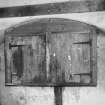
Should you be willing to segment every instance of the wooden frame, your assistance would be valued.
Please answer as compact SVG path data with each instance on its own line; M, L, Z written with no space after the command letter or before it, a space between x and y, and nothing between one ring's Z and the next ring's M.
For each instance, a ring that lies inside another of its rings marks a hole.
M6 51L7 53L6 44L6 38L10 36L12 37L15 35L11 34L10 35L11 31L6 33L5 38L5 47L4 45L5 49L4 48L5 56L5 61L6 69L5 67L6 71L5 74L6 72L6 86L50 86L54 87L52 86L58 87L58 86L62 87L67 86L72 86L70 87L75 86L96 86L97 84L97 40L96 29L93 27L91 27L90 34L92 35L90 35L92 39L92 44L91 42L92 46L90 52L91 57L90 55L91 60L90 67L92 68L91 71L91 75L90 73L92 81L89 83L77 83L73 82L67 83L51 83L45 82L38 84L40 83L33 83L35 84L29 83L14 84L10 84L12 83L8 82L7 73L8 75L7 64L7 55ZM26 34L22 36L20 35L22 34L18 34L14 37L20 37L18 36L24 37L28 35ZM51 32L46 32L48 33L46 34L50 34ZM58 32L53 32L51 33L60 33ZM32 33L29 37L33 36L33 35ZM72 31L67 31L66 29L66 32L70 32ZM81 33L81 32L75 32L77 33ZM89 32L88 31L86 32L85 33ZM85 32L82 32L82 34L83 33ZM65 32L64 30L63 32ZM41 34L43 34L42 32ZM40 36L40 33L39 34Z
M96 51L96 36L93 36L92 34L93 39L92 44L93 47L91 49L91 53L90 51L91 55L90 53L91 57L91 61L90 65L92 69L91 70L91 74L89 74L93 77L91 77L92 81L91 83L72 83L74 82L68 83L56 83L58 84L54 83L56 84L52 83L40 83L42 84L37 83L33 84L29 83L15 84L12 84L6 83L6 85L14 86L12 85L16 86L20 86L18 85L22 86L20 85L25 86L25 85L28 86L26 85L31 86L95 86L97 82L95 81L97 81L96 76L97 72L96 74L96 65L97 67L96 63L97 65L96 58L96 54L97 56ZM6 53L6 48L5 50L5 55Z

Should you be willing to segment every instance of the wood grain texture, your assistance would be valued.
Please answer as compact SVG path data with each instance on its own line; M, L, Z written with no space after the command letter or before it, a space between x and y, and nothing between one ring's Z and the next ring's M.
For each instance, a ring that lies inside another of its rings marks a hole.
M11 76L12 74L12 79L16 79L16 77L18 82L18 79L21 83L22 81L25 82L41 82L46 80L46 67L45 63L46 65L45 54L45 48L44 48L45 46L44 37L40 36L36 36L32 37L13 37L8 41L13 45L18 45L14 47L13 47L10 49L8 49L8 53L12 56L8 59L10 59L10 68L12 73ZM13 74L16 74L14 78ZM22 46L19 46L20 45Z
M90 47L92 47L88 44L73 44L76 42L86 42L90 40L90 38L89 33L79 33L73 34L69 32L64 32L66 33L61 33L49 35L50 39L49 45L50 61L50 73L52 81L53 82L61 83L64 82L78 82L82 81L83 76L80 76L83 72L83 74L85 73L89 75L85 76L87 78L84 78L90 80L91 78L89 77L90 69Z
M12 48L8 50L8 54L12 56L9 58L10 64L9 64L12 74L12 81L15 82L19 80L20 82L25 83L29 82L42 84L47 83L53 84L66 83L76 82L77 83L90 83L91 79L92 79L91 74L91 68L92 70L90 63L91 63L91 59L90 55L91 50L90 50L92 46L88 43L84 44L78 43L75 42L86 42L90 40L90 34L88 33L76 33L65 32L61 33L50 33L46 35L41 36L23 37L11 37L11 39L9 43L11 43L13 48ZM15 46L12 45L14 44Z
M47 21L42 21L42 19L39 23L40 24L38 27L33 23L29 23L29 26L24 24L14 28L13 29L6 32L5 39L5 51L6 63L6 82L9 83L26 85L41 86L81 86L86 85L84 86L92 85L92 82L95 86L94 80L91 79L97 78L96 77L96 70L95 72L96 66L96 32L93 37L93 33L92 30L96 31L90 27L86 24L80 24L80 22L75 23L77 22L71 21L69 22L65 19L63 23L61 18L58 22L57 19L49 19L49 21L45 19ZM40 34L33 33L37 30L30 29L32 28L32 26L36 26L37 28L41 27L39 28L45 32ZM32 31L34 32L29 34L27 33L28 27L30 27L31 25L31 28L29 28L30 32ZM20 34L21 27L22 29L23 27L24 34ZM68 29L66 30L62 30L62 24L63 25L64 29ZM60 31L55 32L57 31L55 30L59 29ZM40 26L42 23L42 27ZM68 28L70 25L69 30ZM45 22L50 22L48 23ZM51 30L54 29L53 31ZM38 25L38 21L37 24Z
M59 82L65 81L65 77L66 79L70 78L68 77L70 73L71 68L70 65L71 61L69 61L68 57L71 57L71 50L70 52L72 44L72 40L71 36L69 32L65 32L67 33L63 33L53 34L49 35L49 46L50 60L51 58L50 62L50 66L49 64L50 68L52 81L54 80L52 79L57 79L54 81Z
M73 42L74 40L73 44L74 43L72 47L72 73L75 73L73 74L78 73L76 74L81 73L89 73L90 71L90 47L92 47L88 44L83 43L82 45L82 43L78 44L74 44L77 42L79 43L80 42L86 42L90 40L91 40L90 37L89 33L78 33L76 34L72 34L72 35L74 39Z

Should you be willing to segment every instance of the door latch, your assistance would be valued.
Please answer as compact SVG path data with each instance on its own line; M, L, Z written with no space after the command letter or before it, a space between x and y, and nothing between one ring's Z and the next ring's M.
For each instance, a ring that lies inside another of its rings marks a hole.
M88 40L90 41L80 42L75 42L72 44L87 44L92 45L92 40Z
M11 49L13 47L18 47L27 46L25 45L15 45L14 43L14 45L10 43L9 44L9 49Z

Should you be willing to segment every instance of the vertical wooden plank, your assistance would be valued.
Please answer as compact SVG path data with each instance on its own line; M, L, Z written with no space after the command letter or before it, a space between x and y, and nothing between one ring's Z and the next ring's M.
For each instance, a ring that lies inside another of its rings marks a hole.
M78 73L76 74L81 73L89 73L90 72L90 40L89 33L83 33L85 34L81 33L75 33L77 34L73 34L73 38L72 53L72 73L75 73L73 74ZM89 43L85 43L85 42L89 42Z
M56 83L56 82L58 83L62 83L66 81L67 82L69 81L69 77L71 69L71 50L72 42L72 38L69 32L64 32L66 33L54 33L50 35L49 36L48 38L49 42L48 40L49 47L50 59L50 63L49 67L50 66L49 68L51 72L50 73L52 81Z
M50 77L49 80L51 83L56 83L57 77L57 72L56 74L57 66L56 67L57 60L56 55L55 50L56 52L55 48L56 48L55 40L55 36L53 35L50 34L52 33L47 33L46 38L48 50L47 48L48 51L47 51L49 58L49 62L46 63L49 63L48 67L49 65L48 69L50 69L46 71L48 71L50 76L48 77Z
M90 35L92 40L91 54L91 66L90 64L91 70L91 83L96 86L97 84L97 30L94 28L93 27L90 34L92 35Z
M10 63L12 63L11 67L12 71L12 75L11 73L12 77L12 82L14 83L18 82L16 81L18 80L22 77L23 73L24 66L23 65L23 61L24 63L23 58L23 54L22 47L18 47L14 52L12 55L12 60L14 61Z
M54 87L54 91L55 99L55 105L62 105L62 87Z
M75 33L73 34L73 38L72 53L72 76L73 82L86 83L90 83L90 79L91 80L89 73L90 75L90 57L91 59L90 54L91 50L90 52L91 47L90 49L91 45L91 41L89 33Z
M23 49L24 53L24 78L23 76L24 81L27 81L25 82L29 81L35 83L33 82L38 83L39 83L39 84L43 82L43 84L46 80L46 65L45 50L45 40L44 35L42 36L35 36L31 37L31 38L30 40L32 45L25 46ZM28 39L29 41L29 38Z
M49 66L50 62L50 57L49 48L48 39L48 35L51 33L47 32L46 33L45 37L46 39L46 70L47 82L50 82L50 78L51 80L50 75L51 77L50 72Z
M8 37L5 36L4 50L5 62L5 82L6 84L9 83L7 84L11 83L11 73L9 68L9 64L7 63L9 63L8 54L8 46L9 40L8 42Z
M11 62L11 55L12 57L11 52L9 49L9 44L11 40L11 37L9 37L5 36L5 45L4 43L5 47L4 45L5 49L4 47L5 52L4 50L5 54L5 69L6 77L5 75L6 83L11 84L12 82L12 74L11 76L12 72L11 67L10 68Z

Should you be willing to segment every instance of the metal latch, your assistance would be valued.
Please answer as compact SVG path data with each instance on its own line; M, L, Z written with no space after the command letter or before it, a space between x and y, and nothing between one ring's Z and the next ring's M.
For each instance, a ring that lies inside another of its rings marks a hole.
M92 40L88 40L90 41L80 42L75 42L72 44L87 44L92 45Z
M18 47L27 46L25 45L14 45L10 43L9 44L9 49L11 49L13 47Z

